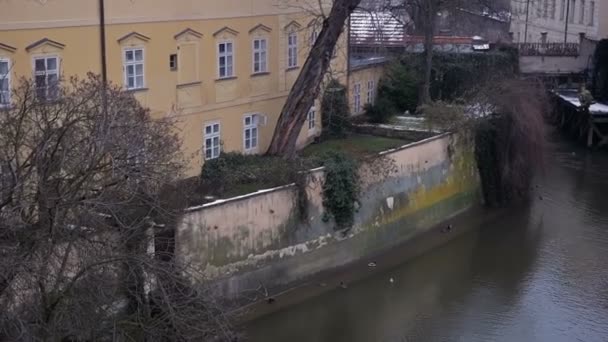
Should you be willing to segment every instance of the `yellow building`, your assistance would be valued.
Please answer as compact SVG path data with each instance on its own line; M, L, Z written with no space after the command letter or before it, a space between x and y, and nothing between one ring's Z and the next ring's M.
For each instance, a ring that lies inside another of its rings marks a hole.
M378 85L385 72L385 68L388 62L388 57L372 55L361 55L359 56L351 56L348 82L350 108L352 115L359 115L364 113L365 105L370 104L374 104L376 100Z
M34 77L41 90L40 96L54 97L54 83L57 79L74 75L83 76L88 72L103 74L104 60L108 79L133 92L139 101L150 109L155 117L174 116L178 118L186 155L193 157L188 174L197 175L204 160L218 157L221 151L239 151L245 153L263 153L267 148L283 104L320 29L318 1L286 0L225 0L221 1L163 0L8 0L2 2L0 13L0 97L0 105L10 102L10 91L20 77ZM331 69L346 85L347 46L345 33L339 44ZM303 146L321 131L318 104L310 112L299 142Z

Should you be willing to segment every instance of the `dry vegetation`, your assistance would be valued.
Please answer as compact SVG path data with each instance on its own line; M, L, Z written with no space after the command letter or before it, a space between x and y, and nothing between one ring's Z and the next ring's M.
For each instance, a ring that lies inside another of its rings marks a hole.
M0 279L0 340L47 341L101 341L230 340L234 337L229 320L209 289L191 286L192 269L174 258L174 229L184 203L171 185L181 172L180 142L170 119L153 120L132 95L112 85L104 85L98 77L90 75L86 80L73 79L52 99L41 98L32 81L23 80L13 93L14 105L0 113Z

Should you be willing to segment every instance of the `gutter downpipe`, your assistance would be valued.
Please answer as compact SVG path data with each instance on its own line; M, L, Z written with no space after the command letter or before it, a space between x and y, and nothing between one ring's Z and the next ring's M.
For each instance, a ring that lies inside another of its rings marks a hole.
M107 81L107 72L106 49L106 43L105 20L105 0L99 0L99 20L100 32L101 64L101 74L102 80L106 85Z
M105 0L99 0L99 17L100 39L100 60L101 64L102 94L102 110L104 117L107 116L108 101L107 96L107 91L106 91L108 79L107 76L107 64L106 41L105 4Z

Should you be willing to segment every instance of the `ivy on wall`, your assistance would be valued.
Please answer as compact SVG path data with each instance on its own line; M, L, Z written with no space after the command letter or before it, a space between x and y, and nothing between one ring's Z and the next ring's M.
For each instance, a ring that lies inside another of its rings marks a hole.
M358 173L359 165L353 158L344 153L332 152L325 155L323 164L325 168L325 180L323 184L323 205L325 209L324 221L328 222L332 217L338 230L352 227L354 223L354 215L356 211L356 203L359 197L359 177Z
M346 136L350 128L350 124L349 119L350 115L349 110L346 87L337 80L334 79L330 81L325 89L322 100L322 132L323 138L341 138Z

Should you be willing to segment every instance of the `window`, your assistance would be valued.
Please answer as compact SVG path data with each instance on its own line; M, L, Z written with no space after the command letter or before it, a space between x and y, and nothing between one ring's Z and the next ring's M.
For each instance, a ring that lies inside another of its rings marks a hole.
M293 32L288 34L288 68L293 68L298 66L298 57L297 36L297 32Z
M551 16L550 14L551 19L555 19L556 15L556 8L557 4L556 0L551 0L551 6L550 10L551 12Z
M53 99L57 98L58 94L59 71L58 58L54 56L52 57L44 57L34 58L34 69L36 89L36 94L39 99Z
M544 0L543 5L543 18L548 18L549 6L549 0Z
M140 89L144 88L144 52L142 48L130 48L124 50L124 61L125 83L128 90L136 89Z
M569 14L568 20L570 23L574 23L575 13L576 4L576 0L572 0L570 1Z
M205 160L208 160L218 158L220 155L220 147L221 143L220 138L220 123L211 123L205 125L204 136L204 146Z
M262 73L267 72L267 39L253 39L253 73Z
M315 107L311 107L308 113L308 118L307 116L308 122L308 127L309 131L312 131L316 129L316 109Z
M7 59L0 59L0 107L10 105L10 61Z
M361 84L355 84L354 87L354 107L353 109L355 113L359 113L361 110Z
M584 24L585 20L585 0L581 0L580 3L579 23L580 24Z
M319 34L317 30L316 25L312 28L312 30L310 35L310 39L309 43L311 47L314 46L315 43L318 37L318 33Z
M367 103L369 104L373 104L375 99L375 84L374 80L369 80L367 86Z
M595 8L595 1L590 1L589 18L589 26L594 26Z
M562 20L562 22L565 18L566 4L566 0L561 0L560 16L560 20Z
M233 57L233 42L220 42L218 45L218 72L219 78L228 78L234 76L233 66L234 62Z
M256 150L258 145L258 129L259 115L255 114L251 115L246 115L244 118L244 129L243 133L244 149L246 152L250 152Z
M172 71L176 71L178 68L178 61L177 54L171 54L169 60L170 70Z

